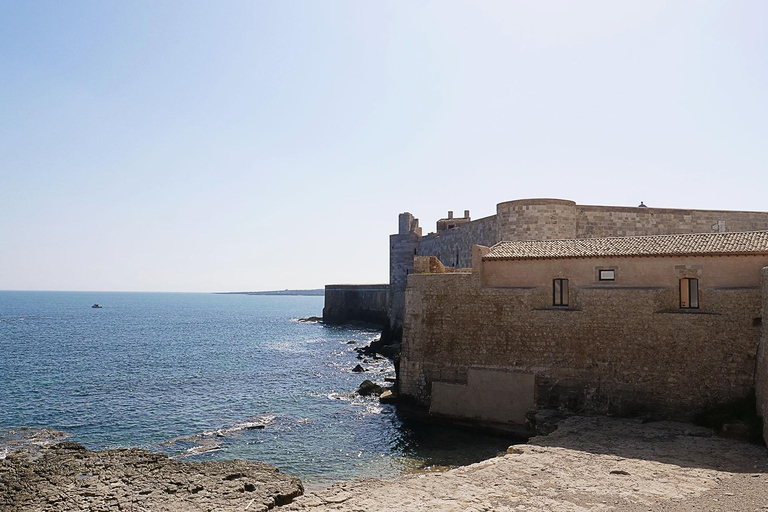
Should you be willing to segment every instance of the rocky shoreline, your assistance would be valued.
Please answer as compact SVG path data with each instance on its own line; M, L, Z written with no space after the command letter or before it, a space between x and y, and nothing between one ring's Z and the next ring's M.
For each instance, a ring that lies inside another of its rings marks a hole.
M159 454L137 449L125 450L89 451L76 443L66 442L37 450L16 451L0 462L0 512L65 511L264 511L268 510L316 512L405 511L444 512L514 511L579 511L598 510L686 512L704 510L729 512L768 510L768 452L764 446L715 436L710 429L681 423L575 416L562 420L552 434L532 438L527 444L512 445L504 454L482 462L450 470L409 473L391 481L363 480L341 483L303 496L302 482L266 464L238 460L219 462L180 462Z
M91 451L74 442L62 442L43 449L24 449L13 452L0 462L0 512L114 511L191 512L236 511L262 512L289 503L304 492L300 479L281 472L268 464L238 460L215 462L183 462L171 459L166 455L139 449L126 449Z

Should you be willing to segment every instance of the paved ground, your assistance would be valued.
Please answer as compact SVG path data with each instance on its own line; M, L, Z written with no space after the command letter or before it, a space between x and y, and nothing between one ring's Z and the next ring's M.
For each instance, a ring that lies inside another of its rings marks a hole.
M446 512L509 511L588 511L594 510L649 511L768 511L768 452L765 447L712 436L708 430L686 424L659 422L643 424L633 420L573 417L565 421L555 433L532 439L529 444L512 447L508 454L476 464L441 473L408 475L390 482L372 480L338 484L328 489L303 496L279 510L314 512L329 511L412 511Z

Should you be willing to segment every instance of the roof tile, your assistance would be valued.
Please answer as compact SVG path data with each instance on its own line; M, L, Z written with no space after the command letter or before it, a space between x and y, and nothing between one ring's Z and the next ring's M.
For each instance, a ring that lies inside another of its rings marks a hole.
M577 258L623 256L713 255L754 254L768 254L768 231L752 231L746 232L687 234L577 239L534 241L500 242L493 246L488 254L483 257L484 260Z

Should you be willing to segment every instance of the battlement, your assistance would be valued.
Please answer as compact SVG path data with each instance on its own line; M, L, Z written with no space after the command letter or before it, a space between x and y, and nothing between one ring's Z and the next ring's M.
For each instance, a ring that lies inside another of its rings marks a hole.
M438 220L436 224L436 229L438 233L449 229L453 229L465 224L469 223L471 220L469 210L464 210L464 217L456 218L454 216L453 211L448 211L448 215L447 218L443 218Z

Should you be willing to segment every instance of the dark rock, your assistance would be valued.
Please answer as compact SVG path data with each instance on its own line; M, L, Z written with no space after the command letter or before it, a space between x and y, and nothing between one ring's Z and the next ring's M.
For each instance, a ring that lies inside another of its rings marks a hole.
M322 317L314 316L310 316L310 317L298 319L299 322L322 322Z
M559 423L573 414L551 409L542 409L540 410L529 411L526 415L526 423L528 428L540 435L547 435L553 432L557 429Z
M364 380L361 384L357 391L359 395L364 396L376 395L377 396L383 392L383 388L369 380Z
M87 451L85 447L75 442L69 441L66 441L55 444L52 449L63 450Z
M352 372L357 373L365 372L366 370L359 364L352 369Z
M394 344L390 345L386 345L380 348L379 353L383 356L392 359L400 353L400 344Z

